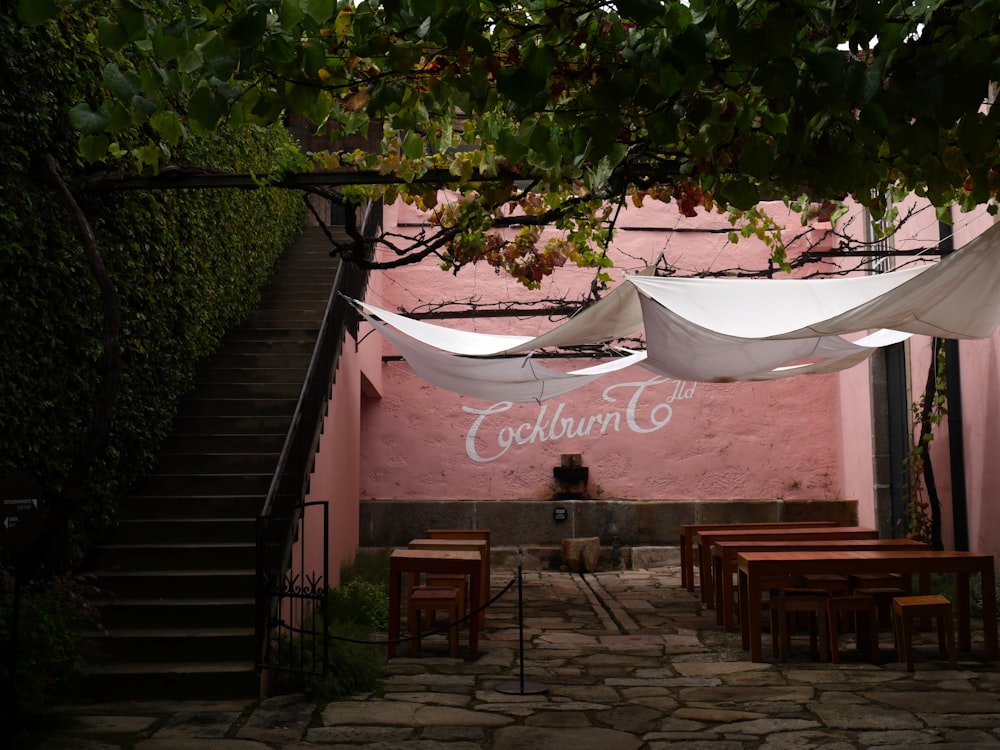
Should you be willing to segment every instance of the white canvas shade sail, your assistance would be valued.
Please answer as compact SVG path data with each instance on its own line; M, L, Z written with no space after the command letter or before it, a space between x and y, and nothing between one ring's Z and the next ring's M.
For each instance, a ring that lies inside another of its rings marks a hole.
M945 338L986 338L993 334L1000 320L1000 227L996 224L961 249L936 263L884 274L833 279L789 280L626 277L642 294L677 315L707 330L746 339L805 338L820 335L843 335L872 329L889 329Z
M366 316L379 331L399 352L418 376L439 387L461 394L498 402L506 401L517 402L541 401L564 394L593 382L607 373L626 368L645 359L647 353L641 352L590 367L569 372L561 372L550 368L528 356L494 359L460 356L438 350L405 335L387 324Z
M547 333L534 337L467 332L414 320L365 303L355 303L409 363L418 376L450 391L496 401L538 401L567 393L613 371L636 364L664 376L680 380L716 382L770 380L797 375L835 372L861 363L878 348L918 334L948 338L986 338L1000 325L1000 232L996 224L965 247L938 262L885 274L834 279L786 280L710 278L657 278L644 275L629 276L605 297ZM605 343L644 332L648 351L569 373L552 369L529 357L485 359L499 355L523 354L545 348Z

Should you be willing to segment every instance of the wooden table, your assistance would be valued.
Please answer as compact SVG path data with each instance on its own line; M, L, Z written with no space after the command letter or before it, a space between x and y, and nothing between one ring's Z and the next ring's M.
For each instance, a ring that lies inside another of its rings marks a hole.
M491 529L476 528L472 529L442 528L426 529L425 536L429 539L477 539L486 541L484 557L484 564L483 599L482 606L489 602L491 595Z
M764 579L778 575L843 574L899 574L905 576L920 575L925 579L933 574L956 574L956 599L953 603L957 611L959 648L968 651L971 647L970 587L969 575L980 574L982 588L984 647L987 659L996 659L998 654L997 619L994 558L990 554L926 550L922 551L852 551L740 552L738 558L740 625L743 648L749 650L752 662L762 661L762 620L761 615Z
M413 549L394 549L390 556L389 567L389 599L388 658L395 657L401 630L400 622L402 579L403 574L418 576L422 574L466 574L470 580L470 601L479 601L482 584L482 562L479 552L473 551ZM469 659L478 659L478 641L479 627L476 617L469 620Z
M755 529L703 530L695 534L699 544L701 576L701 598L707 608L714 608L714 593L711 546L720 541L744 540L749 541L785 541L827 539L878 539L878 531L874 528L855 526L850 527L829 526Z
M481 578L482 582L479 600L472 598L470 593L470 611L476 608L484 608L490 599L490 575L489 544L488 540L478 539L444 538L427 538L425 539L414 539L409 542L408 547L414 549L467 551L475 551L479 553L481 561ZM485 626L485 610L481 609L477 617L480 628Z
M693 545L696 534L702 530L715 530L746 528L746 529L779 528L834 526L839 524L831 521L806 521L804 522L759 522L737 523L711 523L683 524L679 526L679 540L682 584L689 591L694 591L694 564Z
M734 592L734 581L737 571L737 555L741 552L807 551L830 550L856 551L861 550L928 550L926 543L908 539L862 539L830 540L824 539L797 541L747 541L743 540L717 541L712 546L716 622L729 631L736 629L736 614Z

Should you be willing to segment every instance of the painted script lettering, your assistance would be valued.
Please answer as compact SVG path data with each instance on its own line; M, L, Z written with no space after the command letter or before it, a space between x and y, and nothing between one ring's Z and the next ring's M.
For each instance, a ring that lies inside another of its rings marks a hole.
M617 408L600 413L577 416L569 415L564 401L553 407L548 404L542 404L534 421L514 426L506 425L494 429L495 420L490 418L508 411L515 405L510 401L499 402L484 409L463 406L464 411L476 416L466 435L466 448L469 458L477 462L489 462L499 459L514 447L566 439L575 439L622 431L623 427L637 434L653 433L663 428L672 420L674 402L690 399L694 396L696 384L683 381L674 381L674 388L666 398L660 398L649 406L644 406L643 397L649 389L669 381L665 378L655 377L645 381L611 385L602 392L602 399L609 404L622 404Z

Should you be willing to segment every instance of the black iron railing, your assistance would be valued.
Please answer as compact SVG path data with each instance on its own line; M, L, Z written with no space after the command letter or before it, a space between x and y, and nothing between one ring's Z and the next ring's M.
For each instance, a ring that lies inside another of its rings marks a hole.
M331 290L312 357L291 423L263 509L257 521L256 620L257 668L291 669L302 670L282 658L282 651L273 648L281 639L275 636L289 627L304 628L310 622L325 635L326 623L320 618L307 617L305 622L289 620L302 618L302 610L311 606L320 615L327 585L325 561L322 570L306 570L305 555L292 555L297 541L303 540L299 533L306 508L304 503L310 472L322 429L331 384L334 380L345 333L357 334L357 315L344 296L363 300L369 272L353 264L341 263ZM368 204L363 222L364 237L373 238L381 224L381 204ZM321 558L327 560L327 538L324 534ZM369 242L367 252L371 258L374 242ZM311 638L319 633L299 634Z

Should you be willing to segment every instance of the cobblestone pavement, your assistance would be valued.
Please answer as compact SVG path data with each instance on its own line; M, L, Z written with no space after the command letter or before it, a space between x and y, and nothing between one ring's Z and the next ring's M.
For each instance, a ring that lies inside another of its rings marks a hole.
M524 658L522 662L516 585L490 608L481 641L483 654L475 663L449 658L443 636L424 640L421 656L391 659L383 693L319 706L297 694L255 702L136 702L65 707L50 731L26 745L45 750L304 750L310 747L435 750L513 750L541 748L579 750L655 750L672 747L694 750L889 749L928 746L936 750L1000 749L1000 673L997 662L985 661L974 629L973 653L960 655L958 669L948 669L931 640L920 641L915 672L909 674L898 663L868 664L848 648L839 666L810 660L806 638L792 644L795 652L787 663L749 663L736 634L721 631L711 611L702 612L696 595L682 590L677 566L581 575L554 571L526 571L523 575ZM494 569L494 592L516 579L516 570ZM891 635L883 634L883 648L891 650Z

